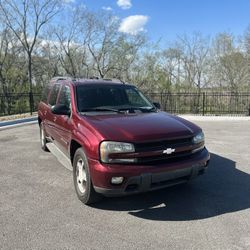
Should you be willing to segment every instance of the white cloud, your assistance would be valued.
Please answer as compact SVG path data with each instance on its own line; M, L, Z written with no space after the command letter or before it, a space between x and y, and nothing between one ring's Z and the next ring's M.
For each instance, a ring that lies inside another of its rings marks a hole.
M128 9L132 7L132 5L131 0L117 0L117 4L120 8L124 9Z
M102 9L108 11L112 11L112 8L109 6L103 6Z
M148 16L140 15L132 15L134 16L130 16L123 19L120 25L119 30L120 32L127 33L133 35L135 35L139 33L140 32L145 30L144 27L148 21L149 17Z

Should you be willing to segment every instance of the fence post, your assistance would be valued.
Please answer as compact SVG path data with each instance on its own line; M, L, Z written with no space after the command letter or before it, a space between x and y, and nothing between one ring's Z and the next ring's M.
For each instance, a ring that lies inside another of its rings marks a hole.
M160 96L160 100L161 108L163 107L163 109L165 112L165 106L164 108L163 105L163 95L161 90Z
M33 93L31 92L29 92L29 96L30 108L30 113L32 116L33 108Z
M205 113L205 92L203 92L202 95L202 114L204 117Z

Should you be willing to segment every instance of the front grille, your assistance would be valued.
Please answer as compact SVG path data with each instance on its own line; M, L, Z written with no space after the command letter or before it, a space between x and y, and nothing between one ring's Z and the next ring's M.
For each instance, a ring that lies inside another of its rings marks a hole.
M140 154L140 153L151 152L159 151L163 153L161 153L157 155L138 157L137 158L137 164L141 164L141 163L145 164L149 163L150 164L154 163L158 164L166 162L172 162L185 159L187 157L192 154L192 137L188 137L186 138L182 138L157 141L151 142L139 143L135 144L135 148L136 152ZM172 154L164 154L163 151L167 149L168 148L176 149L174 150L177 152L173 152Z
M167 162L175 162L179 160L183 160L188 157L191 153L191 151L186 151L182 153L174 153L170 155L163 154L158 156L150 157L141 157L137 158L137 163L142 164L140 163L147 164L151 164L155 163L159 164Z
M186 138L168 139L157 141L150 142L140 143L135 144L136 151L140 152L145 151L156 150L163 149L163 150L167 148L168 147L181 146L189 144L191 144L192 140L192 137L188 137Z

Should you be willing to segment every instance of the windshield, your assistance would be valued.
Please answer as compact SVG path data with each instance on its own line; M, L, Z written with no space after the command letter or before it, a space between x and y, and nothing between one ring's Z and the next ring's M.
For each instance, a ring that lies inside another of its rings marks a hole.
M98 85L94 84L92 85L78 85L76 90L77 96L77 104L79 112L104 111L113 111L130 110L128 111L134 110L138 110L145 111L150 110L152 111L156 109L145 96L138 90L134 86L112 85Z

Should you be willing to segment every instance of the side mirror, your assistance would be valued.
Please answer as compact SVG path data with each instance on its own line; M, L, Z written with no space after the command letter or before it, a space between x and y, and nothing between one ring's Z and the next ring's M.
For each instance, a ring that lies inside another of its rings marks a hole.
M65 106L67 105L61 104L57 104L51 107L51 109L52 113L58 115L65 115L69 116L71 112L69 108L70 107Z
M160 103L157 102L153 102L154 106L158 109L161 109L161 107Z

